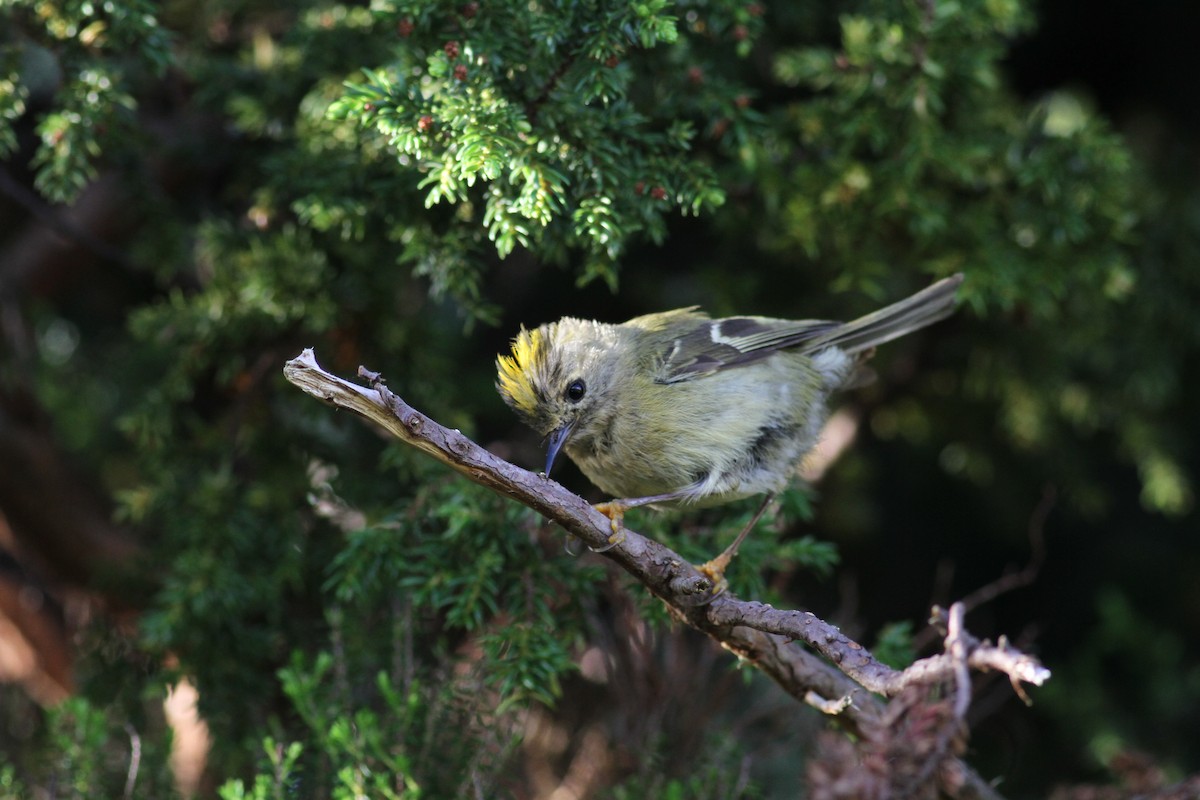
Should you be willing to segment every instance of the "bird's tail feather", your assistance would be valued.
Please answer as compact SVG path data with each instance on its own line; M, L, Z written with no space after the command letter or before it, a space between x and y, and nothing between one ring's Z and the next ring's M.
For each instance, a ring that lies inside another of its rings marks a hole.
M818 351L830 346L835 346L851 354L862 352L944 319L954 312L957 287L963 282L964 276L960 273L939 281L907 298L835 328L825 335L813 339L803 350L811 352Z

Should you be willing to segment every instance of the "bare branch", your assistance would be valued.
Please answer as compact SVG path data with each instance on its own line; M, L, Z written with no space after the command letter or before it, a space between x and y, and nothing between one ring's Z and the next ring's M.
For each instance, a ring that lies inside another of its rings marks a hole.
M949 610L948 630L945 641L945 652L951 661L954 672L956 689L955 704L955 717L960 721L965 719L971 698L971 683L968 665L966 634L964 628L964 607L962 603L954 603Z
M1044 527L1047 518L1057 503L1057 491L1053 485L1047 485L1040 500L1031 515L1028 527L1028 538L1030 542L1030 560L1021 570L1006 574L971 593L962 599L965 610L969 611L993 600L1003 594L1032 584L1036 579L1045 559Z
M1057 503L1057 491L1053 485L1047 485L1039 502L1030 516L1027 535L1030 543L1030 559L1022 569L1014 572L1007 572L998 578L963 597L960 601L968 613L1006 593L1031 585L1037 578L1045 558L1044 528L1046 520ZM934 640L936 633L933 627L926 627L913 637L913 647L919 653Z

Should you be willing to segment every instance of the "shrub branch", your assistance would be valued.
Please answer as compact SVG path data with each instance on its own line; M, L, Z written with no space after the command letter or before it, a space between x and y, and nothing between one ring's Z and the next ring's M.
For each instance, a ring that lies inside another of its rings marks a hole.
M309 348L284 365L285 378L307 393L331 405L353 411L472 480L533 509L588 545L622 567L668 606L675 616L767 674L792 696L838 718L850 730L879 739L878 731L890 723L885 699L922 687L943 686L952 699L953 719L962 724L970 702L970 670L1004 672L1024 699L1021 683L1042 684L1050 675L1037 659L1014 648L1003 639L997 644L977 639L963 628L963 605L955 604L947 613L935 608L934 621L946 629L945 650L898 671L878 661L867 649L809 611L777 609L761 602L742 600L727 590L713 598L711 581L672 550L627 528L623 541L609 548L610 520L584 500L542 474L530 472L498 458L457 431L443 427L390 391L380 375L360 367L359 374L372 385L365 388L324 371ZM992 787L944 747L937 747L927 765L943 792L961 798L999 798Z

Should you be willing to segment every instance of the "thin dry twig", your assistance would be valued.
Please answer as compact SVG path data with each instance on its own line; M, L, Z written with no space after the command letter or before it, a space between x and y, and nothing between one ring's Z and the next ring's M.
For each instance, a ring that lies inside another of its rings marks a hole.
M971 701L971 684L968 663L966 635L964 628L964 607L962 603L955 603L950 608L947 634L945 641L945 651L951 660L955 678L955 717L959 720L964 720Z
M959 601L967 613L1007 593L1034 584L1045 560L1045 541L1044 530L1046 521L1057 502L1057 489L1052 485L1047 485L1039 502L1031 514L1028 525L1027 534L1030 546L1030 557L1025 566L1018 570L1008 572L968 594ZM912 647L918 652L932 644L937 633L933 627L925 627L913 637Z
M1030 558L1027 564L1020 570L1006 574L970 593L960 601L968 612L1008 592L1031 585L1037 578L1045 558L1045 539L1044 534L1045 522L1057 503L1057 489L1052 485L1047 485L1039 502L1032 513L1028 525L1028 537L1030 545Z

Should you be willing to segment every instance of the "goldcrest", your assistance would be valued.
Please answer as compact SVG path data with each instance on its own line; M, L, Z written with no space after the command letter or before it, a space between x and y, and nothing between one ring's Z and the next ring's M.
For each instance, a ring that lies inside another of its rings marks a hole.
M941 280L908 298L850 322L777 319L749 316L712 319L694 307L641 316L618 325L568 318L519 332L512 345L512 355L498 357L498 391L524 422L549 440L545 471L549 474L559 453L564 451L596 486L618 500L608 506L618 514L633 506L713 505L785 488L800 461L818 441L831 392L853 385L862 362L880 345L943 319L953 312L961 274Z

